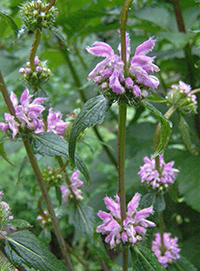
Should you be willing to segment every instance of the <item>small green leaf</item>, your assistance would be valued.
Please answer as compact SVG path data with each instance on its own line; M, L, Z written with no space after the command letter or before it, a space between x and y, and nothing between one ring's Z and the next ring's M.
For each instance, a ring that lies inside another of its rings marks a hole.
M12 263L19 266L23 266L24 265L30 268L34 268L35 270L50 271L65 271L67 270L65 266L42 244L35 236L28 231L19 231L12 234L5 236L5 244L6 242L5 251L7 256Z
M55 27L51 27L50 31L57 37L66 48L68 47L67 41L66 40L61 33L60 30Z
M6 224L8 225L6 226L13 227L24 228L33 227L29 224L30 223L26 221L21 219L13 219L8 221L10 222Z
M95 217L93 209L89 206L84 206L80 204L77 204L73 206L69 217L69 224L73 225L75 229L74 243L75 243L81 238L79 237L84 237L91 241L91 236L93 235L94 227Z
M179 259L175 261L171 264L168 265L167 270L170 271L197 271L197 268L190 262L185 258L181 256L180 259Z
M166 146L167 146L171 133L171 129L172 125L170 121L165 118L164 115L151 104L147 101L143 100L143 103L146 108L155 115L160 122L161 126L160 139L159 143L154 153L154 157L159 156L157 155L162 155Z
M106 113L110 107L111 106L111 102L104 97L103 95L99 95L87 101L84 105L81 112L78 115L75 120L71 129L70 135L69 138L69 154L72 164L74 164L74 156L76 144L76 141L80 133L86 129L86 128L95 126L97 124L101 124L103 121Z
M1 12L0 13L0 17L5 21L6 21L11 28L12 29L14 38L18 37L17 36L18 30L18 28L11 16L5 14Z
M12 166L14 165L9 161L9 159L7 157L4 147L4 143L2 140L0 143L0 156Z
M55 156L62 156L67 160L69 160L68 147L68 143L57 135L53 133L41 133L39 134L32 134L33 141L32 144L35 152L36 152L42 155ZM90 178L89 173L84 163L80 157L76 152L75 155L75 165L79 171L83 174L89 185L90 182Z
M134 247L131 247L131 251L132 261L133 271L159 271L157 270L162 271L166 270L158 261L156 257L153 252L149 249L145 247L140 245L140 246L135 245Z
M179 120L179 128L181 135L182 138L189 152L193 155L197 155L199 153L196 150L196 148L194 144L192 144L190 137L189 127L186 121L182 115L180 113Z

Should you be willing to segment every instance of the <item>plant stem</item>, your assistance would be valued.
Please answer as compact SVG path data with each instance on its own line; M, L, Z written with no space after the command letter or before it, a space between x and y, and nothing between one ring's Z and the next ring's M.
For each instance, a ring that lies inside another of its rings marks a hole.
M121 213L121 222L122 226L124 221L126 217L126 205L125 182L125 150L126 128L126 120L127 108L126 104L122 101L119 101L119 105L118 126L118 185L120 201ZM126 26L128 15L128 11L132 2L132 0L126 0L123 7L121 14L120 28L121 50L121 56L122 60L124 63L124 73L126 77L126 75L128 70L126 41ZM128 269L128 248L124 246L123 253L123 271L127 271Z
M15 110L13 105L10 99L10 97L7 90L3 77L1 71L0 72L0 89L6 104L8 109L10 113L10 114L14 116L15 114Z
M32 45L32 46L29 59L32 72L33 70L34 72L35 68L34 59L36 54L37 48L38 48L41 36L41 33L39 29L37 29L36 32L33 44Z
M46 12L55 4L56 0L52 0L46 8L45 11Z
M123 222L126 217L126 207L125 188L125 147L126 127L126 110L127 108L125 103L121 103L119 106L118 128L118 181L119 193L121 208L121 220L122 224Z
M72 265L69 257L65 242L63 238L62 234L60 230L58 221L56 216L49 196L40 170L38 164L34 155L31 148L29 140L23 140L24 145L30 162L36 178L42 194L48 211L52 221L52 223L61 251L66 263L66 266L70 269L68 270L73 271Z
M72 76L74 80L74 82L80 94L81 99L84 104L87 100L85 95L82 89L81 88L82 84L77 72L72 63L69 56L69 52L65 49L63 49L62 43L58 40L61 52L62 52L65 58L69 68ZM117 162L115 158L108 147L104 144L102 144L102 146L108 157L114 166L117 168ZM104 143L104 140L99 131L97 127L93 127L94 132L99 140Z
M23 140L24 145L30 162L39 185L41 191L44 198L47 209L51 217L53 226L55 231L60 248L66 263L66 265L69 269L69 271L73 271L73 270L69 256L66 248L64 239L63 238L60 230L58 221L57 219L49 196L41 173L35 157L32 151L29 140ZM15 115L15 110L11 101L4 81L1 72L0 73L0 91L1 91L9 111L14 117Z

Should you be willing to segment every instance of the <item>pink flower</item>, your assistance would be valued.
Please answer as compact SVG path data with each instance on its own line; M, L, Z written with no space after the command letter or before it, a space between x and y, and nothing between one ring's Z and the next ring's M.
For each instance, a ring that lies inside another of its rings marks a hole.
M164 233L163 236L163 245L162 245L160 233L156 233L155 235L155 239L152 243L152 250L155 254L162 266L163 265L166 269L169 263L170 264L174 262L176 260L180 258L179 251L180 253L180 249L178 246L177 241L178 243L178 239L177 237L173 238L171 238L171 233Z
M180 171L174 168L173 169L174 161L167 163L164 162L163 156L159 156L159 169L156 168L156 163L155 158L148 159L150 158L146 157L144 159L145 164L144 165L140 167L140 171L138 172L139 176L140 174L141 182L146 184L150 186L154 189L159 189L168 188L169 184L173 184L175 179L175 173L179 172Z
M49 111L49 113L47 117L47 132L52 132L62 137L65 132L66 128L69 123L68 122L64 122L61 118L62 118L62 115L59 111L55 111L53 114L53 108L50 108Z
M71 179L71 183L70 187L76 199L80 201L83 200L82 191L78 188L80 187L84 184L83 183L82 181L78 179L79 173L79 171L75 171L72 175ZM67 204L68 199L71 195L71 193L70 189L63 185L61 187L62 198L65 204L66 202Z
M156 41L152 38L143 43L136 48L135 54L130 62L130 42L128 34L126 34L126 58L129 65L128 73L127 74L127 78L124 77L124 63L121 58L121 44L119 44L118 48L120 56L116 55L110 45L104 42L94 42L91 47L87 46L86 49L90 54L100 57L106 58L99 63L98 63L94 69L90 72L88 76L88 80L94 79L94 82L104 89L106 85L105 82L107 82L108 88L112 90L113 93L118 94L122 94L126 92L132 91L136 98L142 95L141 87L157 88L159 84L159 80L151 74L160 70L153 62L156 57L150 57L146 56L153 48Z
M105 242L109 243L111 248L113 248L117 245L121 243L121 241L124 243L129 243L133 245L138 241L142 240L142 237L145 235L147 227L154 227L155 225L154 223L146 219L150 214L153 214L153 207L146 208L139 211L137 211L140 199L140 194L136 193L132 199L127 206L127 215L124 221L122 226L121 223L120 200L118 196L115 197L116 201L115 201L108 197L103 198L106 206L110 213L102 212L104 211L99 211L97 215L98 215L102 221L103 219L103 223L97 227L96 231L103 234L107 235Z
M20 105L18 104L18 100L16 96L12 91L10 97L10 98L15 110L15 117L7 113L4 114L5 119L5 123L0 123L0 127L2 131L6 131L10 129L12 132L13 138L18 134L20 125L22 128L26 127L30 130L32 130L41 129L44 125L42 118L42 112L46 109L41 105L45 98L39 98L41 97L35 98L31 103L31 100L33 96L28 94L29 93L28 89L25 89L21 96L20 101Z

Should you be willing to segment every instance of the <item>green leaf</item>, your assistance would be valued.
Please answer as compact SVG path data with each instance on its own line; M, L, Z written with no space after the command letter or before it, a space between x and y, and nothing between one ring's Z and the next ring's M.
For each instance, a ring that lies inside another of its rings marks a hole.
M183 197L185 202L194 209L199 212L200 212L200 199L198 191L200 191L200 177L199 179L200 173L200 155L196 156L191 155L187 152L181 152L177 153L179 154L173 158L176 162L176 166L180 171L177 179L178 183L178 188L180 193Z
M71 129L70 135L69 138L69 154L72 164L74 164L74 156L76 144L76 141L80 133L84 131L86 128L95 126L97 124L101 124L103 121L106 113L110 107L111 106L111 102L104 97L103 95L99 95L87 101L84 105L81 112L78 115L75 120Z
M140 245L140 246L135 245L134 247L131 247L131 254L133 271L159 271L157 270L162 271L166 270L158 261L156 257L153 252L149 249L145 247Z
M5 14L1 12L0 11L0 16L5 22L6 20L6 22L11 28L13 32L14 38L18 37L17 36L18 30L18 28L11 16Z
M50 271L66 271L67 269L36 237L28 231L19 231L9 235L5 236L5 244L6 242L5 251L11 263L20 266L24 265L30 268L34 268L35 270Z
M13 227L24 228L33 227L29 224L30 223L26 221L21 219L13 219L8 221L10 222L6 224L8 225L6 226Z
M198 153L194 144L192 144L190 137L189 127L186 121L182 115L180 113L179 120L179 128L181 135L182 138L189 152L193 155L197 155Z
M9 161L9 159L7 157L7 155L4 148L4 143L2 140L0 143L0 156L12 166L14 165Z
M89 206L84 206L80 204L75 204L71 210L69 217L69 224L73 225L75 229L74 243L75 243L82 237L84 237L91 242L91 238L93 234L94 228L95 217L93 209Z
M38 153L42 155L55 156L62 156L67 160L69 160L68 147L68 143L57 135L53 133L41 133L39 134L32 134L33 142L32 142L34 150ZM76 155L75 153L75 165L79 171L83 174L89 185L90 181L90 178L89 173L85 165L82 160L77 153Z
M162 194L161 193L151 192L152 193L148 193L142 197L141 204L141 208L146 208L152 205L153 205L154 209L154 211L158 212L162 212L165 209L166 205L165 200Z
M58 38L58 41L59 39L61 43L67 48L68 46L67 42L61 33L60 30L55 27L51 27L51 29L50 29L53 34Z
M154 153L154 157L159 156L157 155L162 155L166 146L167 146L171 133L171 129L172 125L170 121L165 118L164 115L151 104L147 101L143 100L143 103L146 108L152 113L153 113L160 122L161 125L160 140L158 145L157 148Z
M180 259L177 260L173 263L168 265L167 270L170 271L197 271L197 268L190 262L185 258L181 256Z

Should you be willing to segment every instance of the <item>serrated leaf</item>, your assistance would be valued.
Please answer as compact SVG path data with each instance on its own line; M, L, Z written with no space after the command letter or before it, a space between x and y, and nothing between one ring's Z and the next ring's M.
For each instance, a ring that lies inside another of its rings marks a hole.
M51 27L50 31L57 37L66 48L68 47L67 41L66 40L61 33L60 30L55 27Z
M199 153L196 150L196 148L194 144L192 144L190 136L189 127L186 121L182 115L180 113L179 120L179 128L181 135L182 138L189 152L193 155L197 155Z
M197 268L190 262L185 258L181 256L180 259L179 259L175 261L171 264L168 264L167 270L170 271L197 271Z
M33 142L32 142L34 150L38 153L42 155L55 156L60 156L65 157L65 159L69 160L68 147L68 143L57 135L53 133L42 133L38 134L32 134ZM84 163L78 154L76 152L75 157L75 165L77 168L83 175L88 183L89 184L90 182L90 178L89 173Z
M74 158L76 143L76 141L80 133L84 131L86 128L95 126L96 124L100 124L103 122L105 115L107 111L110 107L111 106L111 102L104 97L103 95L99 95L87 101L84 105L81 111L76 118L71 129L70 135L69 138L69 154L72 164L74 164Z
M158 145L155 151L154 152L154 157L159 156L157 155L162 155L166 146L167 146L171 133L171 129L172 125L170 121L166 119L162 113L151 104L147 101L143 100L143 104L148 110L154 114L159 121L161 125L160 140Z
M89 206L84 206L80 204L75 204L77 205L74 205L70 213L69 220L69 224L73 225L75 229L74 243L76 243L80 238L81 237L85 237L86 239L91 241L91 238L93 234L94 229L94 225L95 217L93 209Z
M0 17L5 21L6 21L11 28L12 29L14 38L18 37L17 36L18 30L18 28L11 16L5 14L1 12L0 13Z
M12 167L13 165L7 157L7 155L4 148L4 143L2 140L0 143L0 156L7 162L8 162Z
M6 226L13 227L24 228L33 227L29 224L30 223L26 221L21 219L13 219L8 221L10 222L6 224L8 225Z
M5 236L5 244L6 242L5 251L7 256L12 263L19 266L25 265L36 270L49 271L67 271L66 267L58 260L36 237L28 231L19 231L9 235Z
M140 245L140 246L135 245L131 250L132 261L133 271L159 271L157 270L162 271L166 270L158 261L156 257L153 252L149 249L145 247Z

